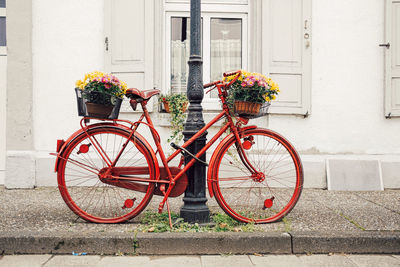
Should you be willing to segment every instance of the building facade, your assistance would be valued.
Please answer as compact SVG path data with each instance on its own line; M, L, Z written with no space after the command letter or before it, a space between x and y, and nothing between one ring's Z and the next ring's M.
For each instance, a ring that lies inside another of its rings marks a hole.
M304 0L202 0L202 20L203 82L219 79L224 71L242 69L266 74L278 82L281 92L269 115L254 121L257 125L275 130L289 139L301 155L304 167L306 187L325 188L338 181L345 181L343 189L358 189L349 180L376 182L378 188L400 188L400 142L399 138L400 124L400 2L393 0L356 0L352 1ZM186 91L190 33L189 0L32 0L2 0L0 4L0 126L0 182L11 188L56 185L56 177L53 171L54 158L48 154L54 152L57 139L66 138L79 127L73 88L75 81L88 72L98 70L114 73L132 87L145 89L158 88L164 93ZM168 115L158 112L158 106L155 100L150 106L153 118L166 142L169 130ZM203 101L205 121L209 120L220 108L215 95L207 94ZM125 102L120 117L135 119L138 113L130 111ZM6 39L2 33L2 17L6 22Z

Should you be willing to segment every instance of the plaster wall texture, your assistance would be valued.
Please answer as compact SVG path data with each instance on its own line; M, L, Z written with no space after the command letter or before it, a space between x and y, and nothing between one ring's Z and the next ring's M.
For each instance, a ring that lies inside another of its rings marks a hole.
M5 169L6 161L6 94L6 76L7 56L0 56L0 184L4 184Z
M311 151L315 153L344 154L400 154L400 143L397 138L400 127L399 118L389 119L384 118L384 50L377 45L384 42L384 1L364 1L360 0L350 1L341 0L337 1L313 1L313 12L312 97L312 114L307 118L291 116L272 116L270 120L270 128L278 130L290 139L300 151Z
M384 39L384 2L375 0L335 1L320 0L313 2L312 87L312 114L306 118L290 115L271 115L268 126L286 136L293 142L300 152L305 151L316 153L339 154L400 154L400 142L397 141L400 124L398 119L385 119L383 113L384 62L383 49L378 46ZM104 69L103 49L104 13L104 6L96 0L80 1L76 0L64 1L38 0L33 3L33 53L35 149L40 151L55 149L50 141L76 130L77 120L73 89L75 80L81 77L83 73L98 69Z
M397 134L400 130L399 119L385 119L383 114L384 74L384 50L377 45L384 42L384 1L372 0L337 1L319 0L313 2L312 21L312 114L306 118L293 115L272 115L262 121L262 126L275 130L287 137L303 156L305 163L306 183L308 174L317 177L315 181L308 180L311 187L325 187L325 158L348 157L355 159L372 156L379 160L388 155L396 155L400 153L400 145ZM35 0L33 4L33 92L34 150L42 155L55 150L56 140L60 138L66 139L79 125L73 88L75 81L87 72L104 69L104 8L103 1L91 0L82 1L76 0L65 1L57 0ZM46 169L46 160L37 160L36 172ZM167 127L159 127L161 136L166 140L169 132ZM121 114L122 118L134 118L135 114ZM153 113L153 119L157 122L162 121L159 115ZM395 164L397 160L389 162Z
M104 14L104 1L92 0L81 1L77 0L64 1L60 0L38 0L33 2L33 59L34 115L34 138L36 151L54 151L57 138L65 138L79 127L79 119L77 115L74 87L76 80L83 78L84 73L104 69L103 50Z
M32 128L33 124L32 105L32 48L32 14L31 1L19 0L7 1L7 55L8 59L7 74L7 88L11 89L7 91L7 125L6 129L7 143L7 150L11 150L28 151L33 149L33 133Z

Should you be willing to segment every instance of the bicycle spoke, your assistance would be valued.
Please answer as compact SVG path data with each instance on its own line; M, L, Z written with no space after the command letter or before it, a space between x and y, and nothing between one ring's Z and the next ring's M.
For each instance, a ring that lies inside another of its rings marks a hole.
M296 184L302 184L302 178L297 170L302 166L298 158L293 157L296 153L290 146L286 140L282 139L275 134L270 134L269 130L258 129L254 129L243 135L243 140L250 140L253 144L243 151L246 155L248 162L243 162L235 146L235 142L234 138L223 146L217 155L220 160L213 166L215 177L210 178L217 201L224 210L232 217L240 221L261 223L275 221L280 219L285 215L294 207L301 192ZM252 174L246 166L248 164L254 167L256 172ZM290 147L290 151L286 148Z
M154 173L154 162L146 147L141 143L136 140L134 136L130 139L127 139L131 136L129 132L115 127L96 128L72 141L66 149L62 156L61 169L58 175L60 192L68 206L78 215L84 219L90 221L106 223L112 223L125 221L137 215L147 204L150 200L156 183L146 181L155 179L151 177ZM124 144L126 144L126 149L120 156L118 161L114 167L130 166L145 167L149 167L149 173L145 175L141 175L141 184L149 188L147 192L141 192L135 191L105 183L108 180L100 180L99 171L103 168L108 168L109 164L101 155L105 156L107 160L114 161L122 149ZM80 152L81 145L89 145L90 150L86 151ZM133 206L125 207L125 202L130 199L133 200ZM100 153L94 144L102 151Z

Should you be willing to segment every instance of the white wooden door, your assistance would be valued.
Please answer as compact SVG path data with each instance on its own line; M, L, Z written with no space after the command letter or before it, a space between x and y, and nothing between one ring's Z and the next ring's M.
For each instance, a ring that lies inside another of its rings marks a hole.
M153 72L154 50L154 0L106 0L105 5L105 65L106 71L114 74L129 85L127 86L144 90L153 88ZM148 104L150 112L153 104ZM126 105L124 110L128 111Z
M385 117L400 116L400 0L386 0L386 38L385 42L387 46L382 46L385 51L385 59L386 64L385 71Z
M281 91L276 101L274 101L270 111L271 113L298 114L306 115L311 113L311 0L263 0L262 33L262 48L263 64L262 71L270 76L273 80L277 82Z

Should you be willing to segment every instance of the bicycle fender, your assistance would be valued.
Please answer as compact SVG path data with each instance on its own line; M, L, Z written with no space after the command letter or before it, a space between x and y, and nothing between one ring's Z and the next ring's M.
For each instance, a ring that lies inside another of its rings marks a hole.
M56 159L54 172L58 172L58 168L60 160L60 156L64 152L66 148L71 142L73 140L78 136L86 131L92 129L92 128L105 127L103 126L110 127L118 127L128 131L132 130L131 129L125 125L113 123L96 123L98 124L93 124L88 126L83 129L80 129L75 132L62 144L61 148L57 147L57 157ZM142 135L137 132L135 132L135 136L143 142L149 149L149 151L152 157L155 162L156 170L155 177L159 178L159 168L157 168L158 164L158 162L155 154L153 150L150 145Z
M211 157L208 169L207 176L207 183L210 197L213 198L214 194L212 187L213 183L212 177L214 177L214 167L216 159L216 156L218 152L221 148L228 140L234 136L233 133L231 133L225 137L220 143L214 151ZM258 127L254 125L253 126L249 126L245 127L239 129L239 135L248 130L255 129Z

